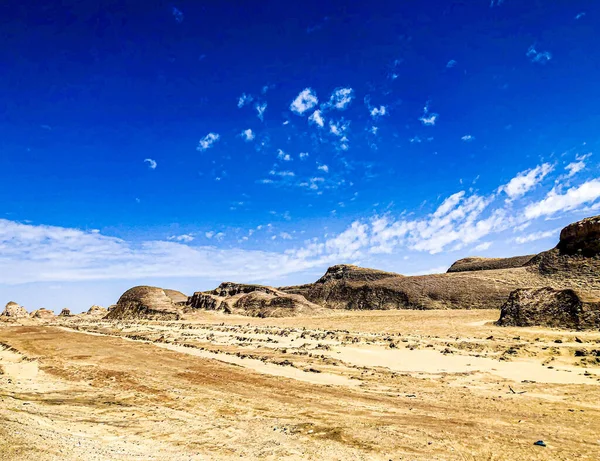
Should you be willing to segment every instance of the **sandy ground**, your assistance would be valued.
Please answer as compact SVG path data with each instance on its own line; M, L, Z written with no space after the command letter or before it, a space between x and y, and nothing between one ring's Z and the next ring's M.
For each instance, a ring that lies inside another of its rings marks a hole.
M497 460L598 459L600 448L600 332L576 332L542 329L502 328L490 324L499 316L497 311L391 311L385 312L343 312L325 317L262 319L202 313L182 322L109 322L74 318L26 325L0 324L0 460L202 460L206 459L423 460ZM532 445L542 439L547 447Z

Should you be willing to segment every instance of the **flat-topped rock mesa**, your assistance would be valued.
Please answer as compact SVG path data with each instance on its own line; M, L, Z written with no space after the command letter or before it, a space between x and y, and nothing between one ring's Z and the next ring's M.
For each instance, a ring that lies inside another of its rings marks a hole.
M177 320L181 318L182 308L178 302L184 297L187 299L184 294L175 290L165 290L159 287L145 286L136 286L126 291L119 299L115 307L108 312L105 317L107 319L137 319L160 320Z
M283 317L301 315L309 315L324 311L321 307L310 302L300 295L287 293L275 288L261 285L241 284L230 282L224 282L215 289L210 291L194 293L188 300L186 312L191 312L197 309L220 311L231 314L238 314L256 317Z
M556 248L562 253L569 255L580 254L584 256L591 257L596 256L600 254L600 216L593 216L571 224L562 229L560 236L560 241Z
M532 260L536 255L525 255L506 258L469 257L458 260L451 265L447 272L449 273L458 272L504 269L523 267Z
M25 308L14 302L12 300L6 304L4 311L0 315L2 317L8 319L16 319L29 318L29 314Z
M556 289L549 287L541 288L524 288L513 291L506 302L502 307L500 318L496 323L502 326L513 326L526 327L537 326L583 330L591 329L600 330L600 298L594 298L571 289Z
M51 310L43 308L41 308L36 310L31 313L31 317L34 318L44 320L52 320L56 318L56 317L55 313Z

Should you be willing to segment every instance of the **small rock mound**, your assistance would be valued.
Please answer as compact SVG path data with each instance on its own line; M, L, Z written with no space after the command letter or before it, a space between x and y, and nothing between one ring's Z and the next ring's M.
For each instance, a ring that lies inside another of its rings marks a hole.
M126 291L119 299L115 308L109 311L105 318L110 319L141 319L164 320L176 320L180 319L181 309L163 289L158 287L144 286L137 286Z
M0 317L12 318L13 319L25 318L29 317L29 313L27 312L25 308L14 302L11 301L6 304L4 311L0 315Z
M561 231L559 244L557 246L561 253L570 255L579 254L589 257L600 254L600 216L593 216L571 224L567 226Z
M32 318L43 319L54 319L56 316L52 310L49 310L44 308L40 308L40 309L33 311L31 315Z
M600 329L600 299L590 297L571 289L556 289L548 287L542 288L528 288L518 289L511 292L508 299L501 309L501 315L496 324L503 326L539 326L582 330L587 329Z
M59 317L68 317L72 316L70 309L66 308L63 308L59 314Z
M447 273L475 271L488 270L505 269L521 267L527 264L536 255L525 255L506 258L469 257L458 260L450 266Z
M104 317L108 312L109 311L105 308L97 305L94 305L90 307L90 309L85 313L88 315L96 317Z

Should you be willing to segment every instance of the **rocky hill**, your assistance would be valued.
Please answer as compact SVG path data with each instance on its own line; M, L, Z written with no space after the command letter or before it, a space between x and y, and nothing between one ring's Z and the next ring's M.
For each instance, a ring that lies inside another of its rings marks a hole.
M600 217L594 217L569 225L562 231L560 241L556 248L539 254L504 258L486 258L474 257L461 259L453 264L447 273L421 276L406 276L348 265L333 266L316 283L281 288L282 291L301 295L312 302L328 308L339 309L390 309L501 308L513 290L526 287L533 288L550 287L558 289L575 288L587 296L596 297L600 292L600 259L598 254L600 245Z
M600 329L600 298L594 298L571 289L565 289L559 290L548 287L534 289L528 288L514 290L502 308L500 318L496 324L503 326L539 326L564 328L581 330L592 329Z
M163 320L176 320L180 318L182 309L178 302L184 297L187 299L183 293L173 290L165 290L159 287L145 286L137 286L126 291L119 299L115 307L108 312L105 318L110 319L140 319Z
M29 318L29 313L24 308L15 302L11 301L6 304L4 311L0 315L4 319L16 319Z
M495 258L473 257L464 258L457 261L448 269L447 273L458 272L503 269L522 267L528 263L535 255L525 255L506 258Z
M215 289L207 292L197 292L188 300L186 312L192 312L199 309L227 312L257 317L277 317L301 315L309 315L324 311L321 307L308 301L302 296L291 293L287 293L275 288L266 286L245 284L238 284L230 282L224 282Z

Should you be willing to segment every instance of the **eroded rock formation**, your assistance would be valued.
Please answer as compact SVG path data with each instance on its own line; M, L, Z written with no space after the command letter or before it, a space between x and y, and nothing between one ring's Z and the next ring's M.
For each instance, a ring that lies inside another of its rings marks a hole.
M220 311L258 317L279 317L299 315L310 315L323 311L320 307L306 300L303 296L284 292L275 288L260 285L240 284L225 282L215 289L207 292L197 292L188 300L188 310L199 309Z
M529 262L535 255L526 255L524 256L520 256L505 258L495 258L473 257L469 257L458 260L448 269L447 273L473 271L490 270L514 268L523 266Z
M34 318L45 320L51 320L55 318L56 318L56 316L52 310L50 310L43 308L39 308L41 309L36 310L31 313L31 317Z
M163 290L162 288L149 286L137 286L126 291L119 299L115 307L108 312L105 318L110 319L141 319L164 320L178 320L181 316L181 308L173 299L180 299L174 293L183 295L173 290ZM168 291L172 296L167 295Z
M522 288L511 292L508 299L501 309L501 315L497 324L503 326L538 326L562 328L582 330L587 329L600 329L600 299L591 297L571 289L556 289L549 287L541 288Z
M23 307L16 303L11 301L6 304L4 311L0 315L2 317L14 319L27 318L29 317L29 313Z

